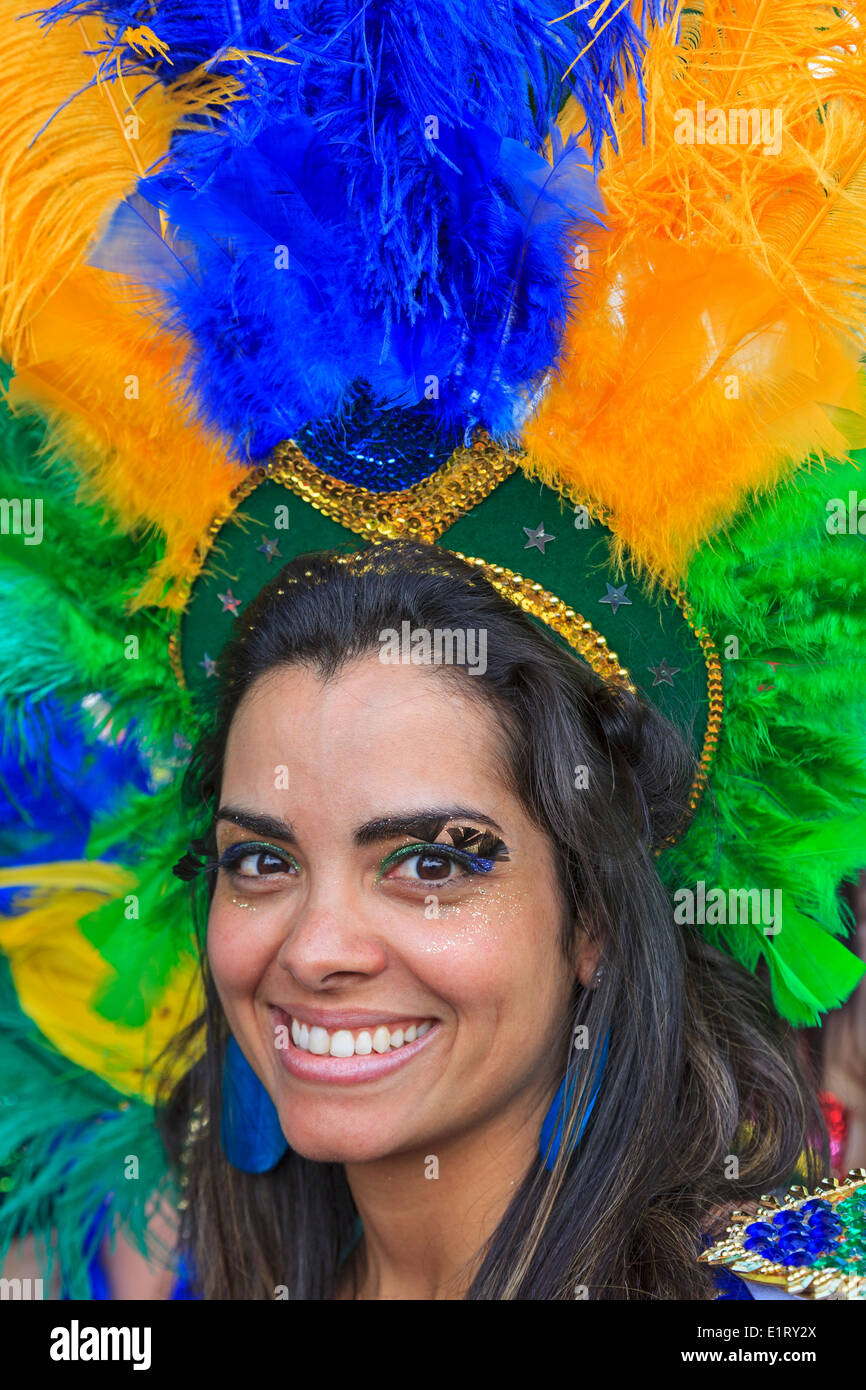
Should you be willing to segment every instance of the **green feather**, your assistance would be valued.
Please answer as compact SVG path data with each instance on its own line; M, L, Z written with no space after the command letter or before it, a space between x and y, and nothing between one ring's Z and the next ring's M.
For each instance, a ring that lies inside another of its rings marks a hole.
M23 700L38 700L52 694L76 701L93 690L109 693L116 728L133 718L139 724L138 738L169 749L176 731L189 721L189 699L177 684L166 657L171 615L155 608L130 613L129 604L162 551L159 538L122 534L100 507L81 501L79 477L72 462L44 452L44 426L35 418L14 416L0 399L0 497L41 500L43 537L40 544L25 544L24 536L5 535L0 551L0 685L4 699L2 731L9 736L21 736L20 712Z
M179 966L189 966L195 947L189 885L172 874L172 867L188 849L191 836L188 812L181 806L179 778L152 795L133 792L113 815L101 818L91 834L87 852L94 858L122 855L124 865L136 875L137 918L128 920L124 898L116 899L80 919L83 933L117 973L93 1006L106 1017L130 1027L140 1027L159 1002L162 992Z
M76 1066L57 1052L19 1008L6 961L0 956L0 1073L3 1079L0 1100L0 1164L6 1170L0 1193L0 1266L12 1240L32 1234L44 1256L43 1277L48 1280L59 1271L67 1296L84 1300L92 1296L87 1267L104 1236L117 1226L144 1254L148 1204L157 1192L174 1199L175 1192L170 1166L149 1104L120 1095L97 1077ZM110 1197L110 1221L100 1207Z
M754 925L704 927L705 936L753 969L763 957L778 1010L795 1024L810 1024L846 999L863 974L864 965L836 939L848 931L839 886L866 863L866 536L827 533L827 500L845 496L861 475L848 463L801 473L795 483L744 510L733 524L702 547L691 563L685 586L698 622L709 630L722 656L725 707L721 737L708 786L693 822L680 844L660 858L660 870L671 889L705 883L723 889L781 889L783 908L782 930L770 936ZM734 636L739 644L739 655L725 657Z

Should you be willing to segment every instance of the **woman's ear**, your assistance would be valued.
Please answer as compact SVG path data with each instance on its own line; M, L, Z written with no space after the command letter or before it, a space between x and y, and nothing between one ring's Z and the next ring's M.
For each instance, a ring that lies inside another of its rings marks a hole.
M575 969L578 979L584 988L594 987L596 974L601 953L601 943L590 939L587 935L583 934L576 952Z

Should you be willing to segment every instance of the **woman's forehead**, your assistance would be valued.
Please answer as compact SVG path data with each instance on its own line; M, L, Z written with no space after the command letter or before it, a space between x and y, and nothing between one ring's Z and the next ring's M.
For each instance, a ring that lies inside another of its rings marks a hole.
M475 807L496 821L505 813L513 820L517 807L504 779L504 748L492 709L461 694L454 682L437 679L422 668L383 666L374 658L355 661L325 682L309 667L280 668L259 681L238 709L227 742L220 799L298 820L326 817L348 828L362 821L420 807Z
M312 663L298 662L274 667L256 680L240 702L233 725L248 712L266 719L272 719L275 708L284 707L287 717L296 719L300 716L327 718L383 710L392 711L413 706L453 708L473 703L467 677L465 689L461 680L447 679L431 665L396 664L380 660L376 652L368 652L346 661L335 674L324 676Z

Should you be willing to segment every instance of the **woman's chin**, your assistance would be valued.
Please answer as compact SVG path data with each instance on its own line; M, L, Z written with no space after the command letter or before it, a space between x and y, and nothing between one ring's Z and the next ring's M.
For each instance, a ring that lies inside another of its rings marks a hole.
M291 1123L282 1127L288 1144L294 1152L312 1161L345 1164L360 1164L378 1160L417 1148L417 1143L405 1138L402 1144L397 1136L384 1137L381 1129L346 1132L346 1128L321 1124L307 1126L299 1124L295 1115Z

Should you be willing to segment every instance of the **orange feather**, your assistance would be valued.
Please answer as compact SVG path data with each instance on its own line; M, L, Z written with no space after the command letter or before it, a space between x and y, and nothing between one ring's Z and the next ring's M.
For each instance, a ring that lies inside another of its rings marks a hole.
M589 243L581 294L550 389L523 434L531 466L549 481L560 481L611 514L617 555L668 581L681 578L695 547L756 494L779 485L812 457L838 456L866 442L861 370L866 273L862 249L866 242L866 4L857 0L841 18L829 5L789 0L706 0L699 14L689 13L654 33L643 70L648 96L645 123L633 88L617 121L617 149L608 145L601 183L608 209L607 228ZM563 134L580 128L581 114L572 105L562 113Z
M124 528L158 526L167 539L165 556L136 601L182 606L185 591L179 581L210 522L244 472L229 460L226 441L197 422L175 386L186 351L184 340L154 329L153 304L119 275L87 266L86 256L117 204L133 190L141 171L164 157L172 131L207 103L232 100L232 83L200 74L171 96L142 77L125 76L122 85L85 87L96 69L84 50L95 47L101 32L96 25L57 26L47 35L29 18L18 19L18 1L0 0L0 59L7 75L0 121L0 165L5 170L2 191L2 282L6 291L0 311L0 344L16 373L8 394L13 407L45 411L51 423L49 447L70 452L80 467L88 494L107 502Z

